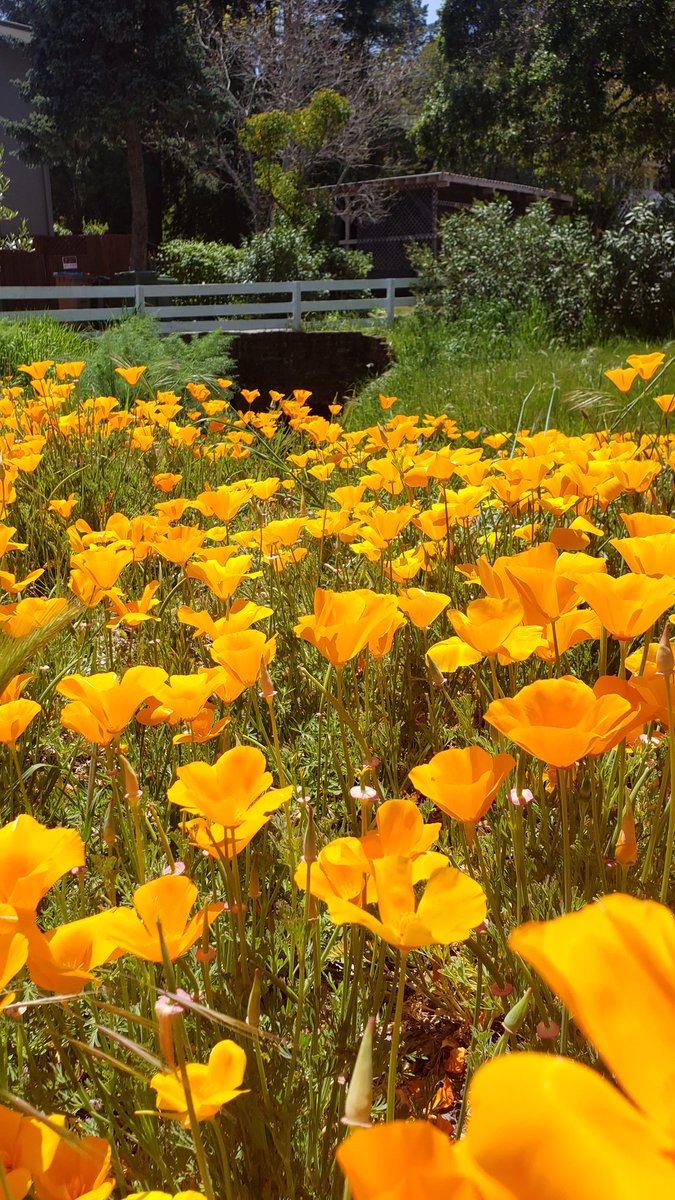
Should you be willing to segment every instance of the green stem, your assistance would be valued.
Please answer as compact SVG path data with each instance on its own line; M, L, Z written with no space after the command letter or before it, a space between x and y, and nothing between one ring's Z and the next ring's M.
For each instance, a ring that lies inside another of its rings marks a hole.
M387 1089L387 1121L393 1121L395 1117L397 1072L398 1064L398 1056L406 979L407 954L402 952L400 961L396 1007L393 1025Z
M669 723L669 746L670 780L671 789L666 850L660 896L661 903L665 904L667 900L675 839L675 723L673 711L672 684L670 675L665 676L666 685Z

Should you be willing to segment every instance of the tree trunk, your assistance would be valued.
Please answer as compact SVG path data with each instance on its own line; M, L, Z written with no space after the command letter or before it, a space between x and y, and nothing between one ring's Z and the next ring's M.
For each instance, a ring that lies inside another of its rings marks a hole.
M138 122L132 118L126 125L126 137L127 159L131 205L131 244L129 270L145 270L147 266L148 236L148 209L142 144Z

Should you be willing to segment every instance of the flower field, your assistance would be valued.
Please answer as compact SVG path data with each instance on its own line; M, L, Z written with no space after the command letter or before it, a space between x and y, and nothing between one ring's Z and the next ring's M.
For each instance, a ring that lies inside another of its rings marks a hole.
M623 425L572 436L557 430L460 430L450 415L397 415L396 397L382 396L379 423L349 430L337 403L327 418L312 413L308 393L272 394L266 410L249 391L243 413L229 404L230 382L191 383L183 395L149 389L143 365L119 369L128 399L85 394L81 362L21 364L0 391L0 778L0 1200L129 1197L229 1200L448 1200L619 1200L675 1194L674 1047L675 662L668 629L675 602L673 367L656 351L606 374L626 400Z

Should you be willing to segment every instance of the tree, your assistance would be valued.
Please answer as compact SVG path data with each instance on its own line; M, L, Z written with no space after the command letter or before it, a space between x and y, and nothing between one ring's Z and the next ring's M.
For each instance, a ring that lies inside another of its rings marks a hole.
M261 189L269 195L277 212L293 225L301 225L311 205L308 199L306 171L308 159L325 149L343 130L350 118L351 110L347 100L331 89L325 88L316 92L307 105L292 112L277 110L265 113L254 114L248 118L239 136L242 146L253 155L256 181Z
M426 6L423 0L338 0L336 6L336 18L343 36L352 45L360 49L391 48L413 40L421 43L427 31L426 20ZM272 15L279 6L277 0L203 0L202 5L217 21L245 19Z
M291 139L280 164L282 169L301 158L304 185L325 184L406 169L413 160L408 134L420 112L427 75L418 69L419 53L416 44L408 42L396 48L362 51L350 43L341 24L339 0L279 0L270 12L265 5L247 19L216 19L210 3L200 9L199 25L205 55L209 58L221 96L221 109L227 113L210 166L246 200L254 229L264 228L272 217L268 194L259 186L254 155L245 137L243 145L239 135L253 115L270 113L293 114L305 109L319 90L342 95L350 108L348 120L336 124L330 136L318 144L299 147L296 139Z
M124 147L131 204L131 269L143 269L147 263L148 213L144 152L149 148L185 143L207 119L210 94L204 59L185 6L175 0L64 0L37 0L29 7L32 30L31 64L23 89L34 107L26 121L13 127L27 157L61 164L91 156L100 144Z
M574 188L591 185L597 190L616 188L624 192L645 160L668 163L675 147L675 56L672 51L672 33L675 22L675 0L508 0L446 0L440 19L441 49L446 65L445 77L428 99L418 130L418 143L428 162L470 171L485 171L503 162L538 174L541 179Z

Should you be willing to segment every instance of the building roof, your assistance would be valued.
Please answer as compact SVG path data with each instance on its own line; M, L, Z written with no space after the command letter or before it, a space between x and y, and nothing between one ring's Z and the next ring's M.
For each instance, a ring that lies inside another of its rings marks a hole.
M25 43L31 42L32 37L32 31L30 26L2 18L0 18L0 36Z
M441 188L448 187L463 187L475 191L515 193L551 199L571 205L573 201L572 195L520 183L439 171L420 174L383 177L342 183L329 187L332 193L347 193L355 188L380 185L400 191L431 187Z

